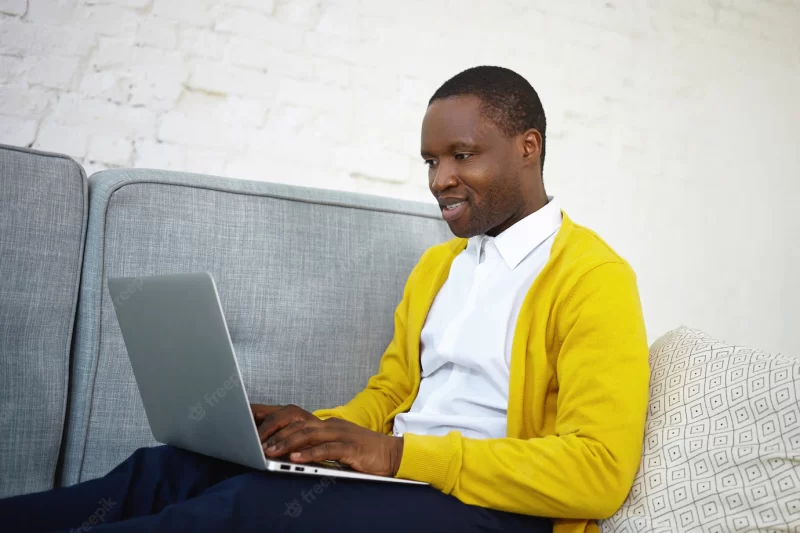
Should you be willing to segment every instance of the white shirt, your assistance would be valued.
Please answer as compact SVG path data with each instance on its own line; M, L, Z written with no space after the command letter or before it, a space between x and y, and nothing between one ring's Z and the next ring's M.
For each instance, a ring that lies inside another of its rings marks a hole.
M498 438L506 436L510 360L514 332L521 305L529 289L549 258L551 247L562 221L561 211L556 201L551 198L546 206L516 223L496 237L481 235L470 238L467 247L453 260L448 278L436 297L428 314L420 339L422 377L418 394L408 413L397 415L394 422L394 435L399 436L405 433L442 436L454 430L469 438Z

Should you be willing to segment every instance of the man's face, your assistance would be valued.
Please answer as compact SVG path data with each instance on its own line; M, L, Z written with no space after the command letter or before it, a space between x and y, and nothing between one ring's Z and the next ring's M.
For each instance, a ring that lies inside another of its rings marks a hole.
M521 154L520 143L506 137L494 123L483 116L479 98L472 96L438 99L428 107L423 121L421 139L421 154L429 168L429 185L442 210L442 216L456 236L465 238L484 233L496 235L514 223L525 204L520 183Z

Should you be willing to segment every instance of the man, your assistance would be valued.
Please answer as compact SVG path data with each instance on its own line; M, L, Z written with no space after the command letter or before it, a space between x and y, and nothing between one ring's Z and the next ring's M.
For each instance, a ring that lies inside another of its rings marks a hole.
M267 457L287 455L295 462L338 460L362 472L426 481L427 487L265 474L168 447L140 450L105 477L63 489L0 501L0 524L14 524L38 531L79 528L93 515L96 531L180 530L315 531L598 531L594 519L610 516L625 499L639 464L648 393L647 344L635 278L630 266L592 232L572 222L545 193L542 177L545 149L545 115L535 90L517 73L497 67L478 67L462 72L445 83L431 98L422 126L422 156L428 167L430 189L442 207L442 215L457 238L428 250L410 275L395 317L395 333L376 374L361 393L345 406L309 413L295 406L252 406Z

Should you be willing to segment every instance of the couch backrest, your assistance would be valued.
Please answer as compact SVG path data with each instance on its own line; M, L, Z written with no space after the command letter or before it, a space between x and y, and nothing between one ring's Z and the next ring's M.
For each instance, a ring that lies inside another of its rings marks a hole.
M344 403L360 390L374 372L393 332L393 312L401 296L405 279L425 249L452 236L440 216L437 206L361 195L161 171L119 170L102 172L90 180L90 212L72 374L70 406L61 483L70 484L103 475L138 447L154 444L141 403L106 284L108 277L208 271L214 275L250 401L274 404L294 403L312 409Z
M51 487L54 480L66 409L69 357L78 292L88 208L86 179L82 168L73 160L65 156L0 145L0 497L43 490Z

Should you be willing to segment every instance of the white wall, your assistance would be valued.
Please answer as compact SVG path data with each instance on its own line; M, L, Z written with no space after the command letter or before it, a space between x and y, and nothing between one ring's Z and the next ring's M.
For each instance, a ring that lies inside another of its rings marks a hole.
M68 153L92 170L120 166L168 168L428 200L425 168L418 156L419 128L428 97L447 78L470 65L497 64L513 68L528 78L541 94L550 123L545 177L549 193L558 195L573 218L594 228L631 261L638 273L651 339L679 324L694 325L731 340L800 355L800 284L794 275L800 267L798 206L800 155L800 2L796 0L534 1L520 0L340 1L276 0L0 0L0 141Z

